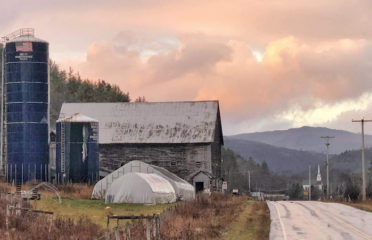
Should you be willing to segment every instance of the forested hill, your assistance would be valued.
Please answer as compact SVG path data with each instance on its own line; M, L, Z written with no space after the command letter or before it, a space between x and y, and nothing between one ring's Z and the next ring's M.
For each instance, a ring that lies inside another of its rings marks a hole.
M362 162L361 157L362 153L361 150L355 150L351 151L346 151L342 153L331 158L329 162L330 164L329 166L331 170L338 170L344 172L358 173L362 172ZM372 155L372 149L366 149L365 152L365 159L366 169L368 169L371 167Z
M234 189L239 189L239 192L247 192L249 188L249 175L250 175L250 179L251 191L265 191L287 189L287 184L291 185L297 182L301 182L303 178L301 175L283 175L270 171L272 170L264 160L261 165L254 160L256 159L250 158L246 159L241 156L230 149L223 147L222 150L222 176L223 180L227 182L229 193ZM248 170L250 173L248 175Z
M232 149L235 152L247 159L251 156L256 162L261 163L265 160L271 170L278 173L282 173L293 174L302 172L306 170L310 162L313 166L324 163L326 156L325 154L313 152L293 150L292 149L282 148L258 142L251 141L231 138L226 136L224 139L225 147Z
M325 143L325 139L321 139L321 136L335 136L335 138L330 140L331 145L329 150L331 154L339 154L347 150L356 150L361 148L361 135L354 133L341 130L338 130L321 127L306 127L294 128L286 130L282 130L241 134L232 136L234 138L260 142L279 147L297 150L314 151L322 153L326 150ZM365 147L372 147L372 135L365 135Z
M53 127L58 118L61 107L64 102L130 102L130 98L129 93L125 93L116 85L112 85L102 80L94 81L86 79L83 80L78 73L76 73L70 68L69 72L60 69L58 65L54 62L51 62L50 69L50 84L51 116L51 126Z

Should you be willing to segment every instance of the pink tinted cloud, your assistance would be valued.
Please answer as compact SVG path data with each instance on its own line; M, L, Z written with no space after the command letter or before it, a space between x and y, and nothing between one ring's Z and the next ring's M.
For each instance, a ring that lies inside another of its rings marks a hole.
M371 77L370 67L372 63L372 44L364 40L353 40L347 39L330 42L326 45L318 44L306 44L300 39L290 36L270 42L266 47L265 54L262 62L257 62L246 42L234 40L223 42L218 39L201 34L191 34L179 37L180 46L166 53L155 54L145 61L141 57L139 52L130 50L125 46L119 46L114 42L93 43L88 49L86 62L69 62L82 76L94 79L100 78L119 85L125 91L129 91L133 97L145 95L150 101L216 100L220 100L221 105L224 116L229 122L239 122L249 119L267 118L287 110L292 106L297 105L304 110L315 109L317 100L329 104L358 97L363 93L372 91L369 81Z

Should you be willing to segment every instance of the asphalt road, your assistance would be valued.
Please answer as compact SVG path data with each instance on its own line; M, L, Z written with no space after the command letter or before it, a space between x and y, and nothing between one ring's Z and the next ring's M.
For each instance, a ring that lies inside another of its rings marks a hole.
M280 202L268 202L271 218L270 240L283 240L304 239L319 240L323 239L346 240L372 239L372 213L363 211L341 204L332 203L296 201L292 202L278 201Z

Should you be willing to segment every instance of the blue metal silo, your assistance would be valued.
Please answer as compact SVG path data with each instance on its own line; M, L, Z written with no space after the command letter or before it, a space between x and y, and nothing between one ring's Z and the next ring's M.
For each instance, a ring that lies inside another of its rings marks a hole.
M49 68L48 64L49 58L49 46L48 42L34 37L33 29L21 29L10 36L14 37L8 41L5 46L5 104L6 148L6 171L8 183L14 181L18 183L34 179L45 181L48 179L49 143Z
M92 183L99 179L99 162L98 139L98 121L96 120L80 114L75 114L75 115L58 120L56 124L56 175L58 183L65 184L68 182L88 182Z

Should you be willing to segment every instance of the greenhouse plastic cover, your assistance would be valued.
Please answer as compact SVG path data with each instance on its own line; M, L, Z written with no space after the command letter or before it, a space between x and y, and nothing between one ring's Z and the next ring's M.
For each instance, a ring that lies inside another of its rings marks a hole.
M163 168L159 167L139 161L134 160L128 163L113 172L104 178L97 182L93 190L92 198L97 199L104 199L106 194L107 189L119 178L124 175L130 173L134 172L147 173L152 173L156 174L169 181L173 187L178 200L189 200L195 198L195 190L193 186L186 181L174 174Z
M169 181L156 174L136 173L128 173L119 178L108 188L105 199L105 203L129 203L152 204L159 204L172 203L176 201L176 195L174 189Z

